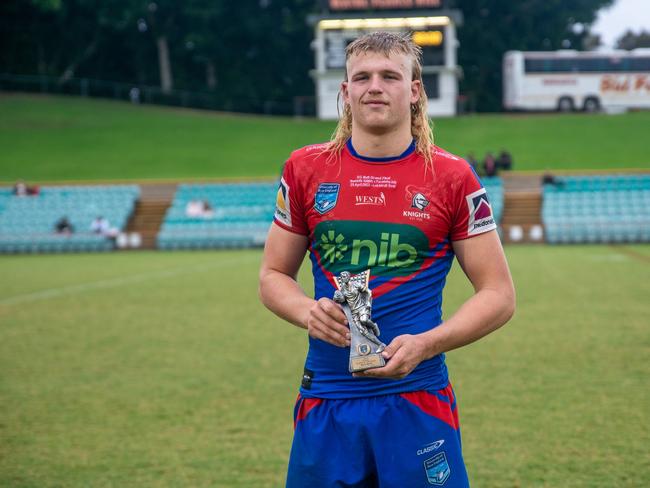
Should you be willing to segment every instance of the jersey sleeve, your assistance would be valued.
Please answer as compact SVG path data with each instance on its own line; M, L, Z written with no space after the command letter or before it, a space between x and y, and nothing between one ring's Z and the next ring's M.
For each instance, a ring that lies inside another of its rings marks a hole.
M303 195L296 177L293 159L289 159L285 164L277 192L274 219L275 223L286 230L303 235L309 235L304 212Z
M450 236L452 241L463 240L496 229L497 227L487 193L476 174L469 164L465 164L460 176L460 183L456 188L453 197L453 219Z

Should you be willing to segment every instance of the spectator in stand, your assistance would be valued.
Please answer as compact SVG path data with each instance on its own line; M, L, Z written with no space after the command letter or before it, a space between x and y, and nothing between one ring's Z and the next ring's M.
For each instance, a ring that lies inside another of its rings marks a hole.
M214 216L214 211L212 207L208 201L207 200L203 200L203 217L208 218L210 218Z
M114 238L118 235L118 231L116 228L111 227L110 222L106 218L102 216L98 216L91 224L90 228L91 232L105 236L105 237Z
M19 179L14 186L13 191L13 195L20 197L38 195L39 191L39 186L33 186L31 187L27 186L25 182Z
M74 233L74 228L72 224L67 217L68 216L63 216L56 222L55 227L55 232L58 234L70 235Z
M498 169L508 170L512 170L513 162L512 157L510 153L504 149L502 149L496 161L496 165Z
M497 175L498 171L497 167L496 162L492 153L488 152L485 157L483 163L484 170L487 177L492 177Z
M185 212L188 217L195 217L210 218L214 216L214 212L211 206L208 201L204 200L193 200L188 202L186 208Z
M558 188L562 188L564 186L564 182L556 177L551 173L547 171L543 174L542 181L542 185L550 185L554 186Z

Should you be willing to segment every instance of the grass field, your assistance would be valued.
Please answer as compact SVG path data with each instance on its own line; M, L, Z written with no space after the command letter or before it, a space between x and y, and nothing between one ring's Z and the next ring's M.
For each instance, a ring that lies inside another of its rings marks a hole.
M59 181L108 179L117 180L154 178L253 177L277 175L282 164L294 148L328 139L334 127L333 123L314 120L244 116L146 106L134 106L126 103L68 97L48 97L0 94L0 180L9 183L21 178L33 181ZM517 170L533 170L650 168L650 154L647 150L647 129L650 125L650 111L620 115L481 115L435 120L436 142L446 149L464 156L471 150L480 158L488 151L498 152L503 147L512 152Z
M291 412L301 373L306 344L305 333L273 317L257 302L256 283L260 251L177 253L123 253L88 255L2 256L0 262L0 486L15 487L253 487L282 487L292 430ZM465 456L473 487L650 487L650 438L648 380L650 372L648 300L650 293L650 246L609 247L605 246L507 247L507 253L518 291L518 312L510 324L483 341L447 355L459 401ZM446 288L445 307L448 314L472 291L456 266ZM309 290L308 269L302 267L301 280Z

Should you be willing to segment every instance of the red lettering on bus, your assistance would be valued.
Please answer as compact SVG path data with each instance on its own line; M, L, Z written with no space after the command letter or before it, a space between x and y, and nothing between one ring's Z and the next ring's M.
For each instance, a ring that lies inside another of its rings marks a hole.
M634 87L635 90L643 90L650 91L650 78L646 75L637 75L635 80Z
M626 92L630 90L630 81L628 77L621 79L614 76L604 76L601 81L601 91L605 92L608 91L622 92Z

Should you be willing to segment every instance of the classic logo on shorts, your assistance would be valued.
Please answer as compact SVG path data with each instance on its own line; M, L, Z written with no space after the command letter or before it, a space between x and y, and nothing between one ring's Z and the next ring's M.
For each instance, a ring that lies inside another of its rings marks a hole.
M340 183L321 183L318 188L315 195L314 209L321 214L324 214L332 209L336 206L340 188Z
M440 439L427 445L420 449L418 449L416 453L418 456L429 453L441 447L444 443L444 439Z
M443 451L424 461L424 465L429 484L440 486L446 482L450 475L450 468L446 458L445 452Z
M276 200L275 218L287 226L291 226L291 218L289 194L289 187L282 177L278 190Z
M482 188L466 196L466 199L469 211L468 231L468 235L476 235L496 228L496 224L492 212L492 208L489 202L485 188Z

